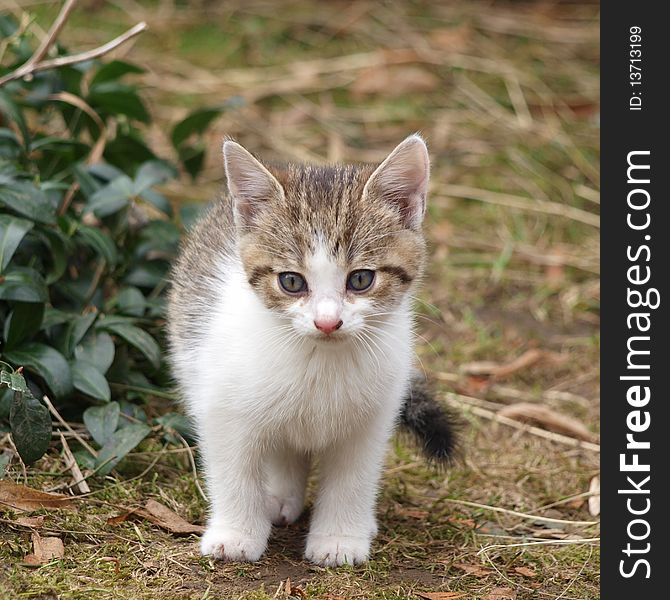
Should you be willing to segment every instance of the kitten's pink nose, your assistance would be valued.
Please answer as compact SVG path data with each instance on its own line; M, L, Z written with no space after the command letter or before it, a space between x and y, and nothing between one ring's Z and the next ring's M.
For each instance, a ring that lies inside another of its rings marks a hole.
M326 334L330 334L338 329L342 326L343 322L342 320L325 318L314 320L314 324L318 330Z

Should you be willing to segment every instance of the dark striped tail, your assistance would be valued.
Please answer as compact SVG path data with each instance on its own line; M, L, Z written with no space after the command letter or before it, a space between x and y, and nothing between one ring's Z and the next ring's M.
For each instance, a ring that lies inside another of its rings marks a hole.
M453 456L457 443L457 436L458 422L448 409L437 401L433 391L423 376L417 374L413 377L410 389L401 414L401 426L413 434L428 459L441 463L448 462Z

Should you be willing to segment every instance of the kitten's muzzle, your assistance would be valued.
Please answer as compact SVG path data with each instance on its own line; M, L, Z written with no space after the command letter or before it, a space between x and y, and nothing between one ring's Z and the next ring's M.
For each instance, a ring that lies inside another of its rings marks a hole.
M343 325L343 321L340 319L315 319L314 324L317 329L323 333L328 335L339 329Z

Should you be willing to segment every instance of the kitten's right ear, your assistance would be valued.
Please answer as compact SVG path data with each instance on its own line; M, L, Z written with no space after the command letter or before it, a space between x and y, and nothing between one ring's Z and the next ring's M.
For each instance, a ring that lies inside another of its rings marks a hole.
M235 212L240 224L246 226L253 224L255 217L269 200L283 197L284 192L282 187L273 175L250 153L238 143L228 140L223 144L223 152L229 192L234 200Z

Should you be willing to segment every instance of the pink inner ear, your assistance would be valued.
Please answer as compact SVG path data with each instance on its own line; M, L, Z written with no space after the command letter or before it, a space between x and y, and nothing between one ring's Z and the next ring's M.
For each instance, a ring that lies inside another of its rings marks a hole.
M399 145L372 174L365 187L364 194L371 194L397 206L404 224L410 228L419 228L425 211L427 190L429 178L430 165L426 145L418 135L412 135Z

